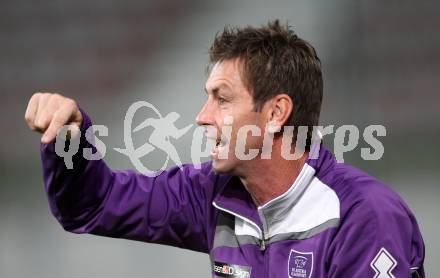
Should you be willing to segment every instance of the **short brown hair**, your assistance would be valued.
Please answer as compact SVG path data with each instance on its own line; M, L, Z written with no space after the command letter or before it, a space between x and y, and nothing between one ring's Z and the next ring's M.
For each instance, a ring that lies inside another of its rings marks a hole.
M209 52L210 56L210 65L220 61L237 58L242 61L242 76L247 89L252 93L256 112L260 110L265 102L280 93L285 93L290 96L294 104L293 111L286 125L294 126L296 131L299 126L309 126L309 132L308 141L310 141L312 127L318 125L323 93L323 84L321 68L321 63L314 48L306 41L298 37L288 24L282 26L278 19L259 28L255 28L250 26L242 28L236 27L227 27L221 32L216 35ZM296 132L294 133L296 139Z

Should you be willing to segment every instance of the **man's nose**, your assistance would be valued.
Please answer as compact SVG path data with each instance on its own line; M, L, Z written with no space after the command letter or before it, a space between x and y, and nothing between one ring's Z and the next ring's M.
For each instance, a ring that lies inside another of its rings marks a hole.
M199 125L213 125L214 123L213 114L213 110L211 106L208 101L203 105L203 106L201 110L198 114L196 118L196 123Z

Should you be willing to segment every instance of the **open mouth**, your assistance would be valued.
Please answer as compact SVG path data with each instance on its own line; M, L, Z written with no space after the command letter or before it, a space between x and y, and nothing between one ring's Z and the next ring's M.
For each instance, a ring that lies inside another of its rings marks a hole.
M216 141L215 147L219 147L221 143L221 138L217 138Z
M208 127L205 132L206 138L210 141L212 145L211 156L214 158L218 158L219 155L222 151L227 145L229 140L226 136L219 134L221 132L216 129L212 127Z
M220 147L224 147L226 145L227 141L225 137L223 136L219 136L221 137L217 137L216 142L215 148L216 146L216 148Z
M220 151L222 151L225 146L226 146L228 141L227 140L224 136L220 136L220 137L215 138L215 145L211 152L211 156L214 158L218 158Z

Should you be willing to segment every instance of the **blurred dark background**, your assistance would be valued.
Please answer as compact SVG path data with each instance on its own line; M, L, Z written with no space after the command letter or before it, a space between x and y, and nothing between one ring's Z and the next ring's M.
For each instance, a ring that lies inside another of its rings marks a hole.
M133 168L127 158L111 149L123 146L123 122L126 110L136 100L150 101L164 114L175 111L183 116L177 121L179 128L192 123L205 98L203 91L208 49L215 33L227 25L261 25L272 19L278 18L293 25L298 34L313 44L322 60L325 78L325 94L321 124L354 124L362 128L371 124L381 124L387 128L387 136L381 139L385 149L384 157L377 161L362 161L359 147L344 157L346 161L380 178L401 194L416 215L426 243L426 271L429 277L440 277L440 266L437 262L440 248L438 215L440 211L439 162L440 150L438 146L440 110L439 105L440 72L439 1L433 1L279 1L228 1L138 0L126 1L106 0L70 1L65 0L47 1L1 1L0 6L0 79L1 107L0 128L3 132L0 149L0 277L194 277L210 277L209 258L205 255L173 248L85 235L78 236L64 232L50 213L43 187L39 154L39 136L27 130L24 117L27 102L34 91L59 92L77 100L97 124L109 126L109 136L101 139L108 145L106 160L113 168ZM183 161L189 161L190 134L176 142ZM163 153L153 156L158 160L163 159Z

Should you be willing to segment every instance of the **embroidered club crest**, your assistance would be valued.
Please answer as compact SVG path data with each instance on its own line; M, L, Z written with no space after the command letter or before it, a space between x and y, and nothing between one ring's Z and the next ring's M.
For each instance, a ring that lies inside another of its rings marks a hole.
M288 272L289 278L310 278L312 274L313 270L313 252L300 252L293 249L291 249L289 257L288 266Z

